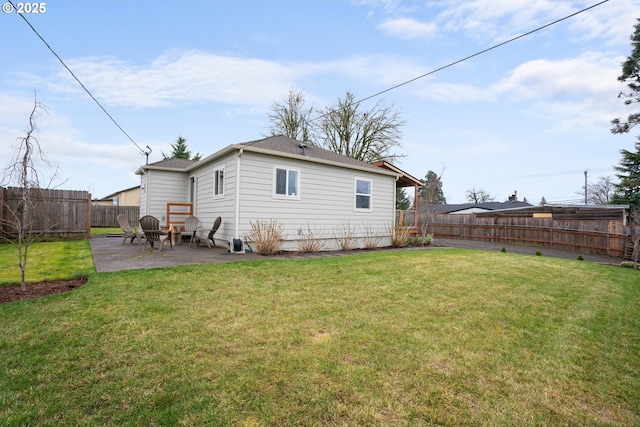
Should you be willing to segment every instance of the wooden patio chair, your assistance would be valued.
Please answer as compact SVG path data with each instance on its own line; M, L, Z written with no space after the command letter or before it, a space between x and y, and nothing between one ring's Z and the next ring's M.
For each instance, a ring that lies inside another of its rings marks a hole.
M201 241L206 242L208 247L216 246L215 243L214 235L220 226L222 219L218 216L214 222L213 226L210 230L199 228L196 232L194 236L194 240L196 240L198 247Z
M140 225L144 234L145 238L145 244L142 250L146 249L147 243L149 243L152 249L154 246L154 242L160 242L159 249L160 252L165 241L169 242L171 248L172 248L171 231L160 231L159 220L151 215L145 215L140 220Z
M126 241L129 237L131 239L130 243L132 244L135 239L138 238L138 243L139 245L141 240L144 236L144 234L138 230L131 227L127 218L123 214L119 214L117 218L118 223L124 233L123 246Z
M188 237L190 241L189 244L191 245L195 238L196 232L198 228L199 224L199 219L194 216L187 216L184 221L184 231L181 238L185 239Z

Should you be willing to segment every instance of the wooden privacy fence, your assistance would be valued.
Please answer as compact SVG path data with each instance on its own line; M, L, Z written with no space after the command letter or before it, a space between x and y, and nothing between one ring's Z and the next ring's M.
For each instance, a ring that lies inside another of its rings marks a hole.
M90 237L91 195L86 191L46 189L31 189L29 196L32 206L28 212L23 217L22 194L22 188L16 187L0 187L0 194L2 202L2 211L0 215L0 237L9 238L16 235L17 216L25 223L32 234L38 234L45 238L68 238L73 239Z
M91 220L91 227L119 227L117 219L118 215L123 214L132 226L138 226L140 206L105 206L95 205L92 207Z
M622 258L625 254L625 248L630 240L630 232L629 227L623 225L622 220L555 220L551 218L513 217L494 218L481 218L471 214L458 215L444 214L434 214L430 216L426 232L433 233L434 237L479 240L493 242L524 244L534 244L587 253L603 254ZM405 213L401 217L407 221L408 217L413 218L413 212ZM422 214L418 221L421 228L424 224L426 219Z

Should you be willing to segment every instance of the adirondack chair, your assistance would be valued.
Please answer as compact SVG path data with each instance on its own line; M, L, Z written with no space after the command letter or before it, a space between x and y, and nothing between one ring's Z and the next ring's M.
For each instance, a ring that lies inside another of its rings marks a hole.
M140 219L140 225L144 234L145 238L145 244L142 250L146 249L147 244L149 243L152 249L154 246L154 242L160 242L159 249L160 252L165 241L169 242L171 248L172 248L171 231L160 231L159 220L151 215L146 215Z
M119 214L117 220L119 225L122 229L124 233L123 246L126 241L129 237L131 240L130 242L131 244L137 237L139 245L141 240L144 236L144 233L134 229L130 226L129 222L123 214Z
M220 226L222 220L221 217L217 217L211 229L210 230L199 228L196 232L194 236L195 242L196 240L198 247L201 241L206 242L208 247L216 246L215 243L214 235Z
M189 244L193 243L199 224L199 219L194 216L187 216L184 221L184 225L185 231L181 234L183 239L189 238Z

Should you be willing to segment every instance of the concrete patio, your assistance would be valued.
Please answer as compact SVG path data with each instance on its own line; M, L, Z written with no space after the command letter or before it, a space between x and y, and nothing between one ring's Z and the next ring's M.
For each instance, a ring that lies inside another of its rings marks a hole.
M152 251L147 245L146 251L142 249L145 244L129 243L122 244L123 238L118 237L95 236L90 239L90 243L95 267L97 272L108 272L133 269L142 269L192 264L227 262L254 259L265 259L265 257L252 253L229 253L224 242L216 242L217 246L209 248L204 244L198 246L194 243L189 248L189 241L174 245L171 249L167 242L159 252L157 245Z

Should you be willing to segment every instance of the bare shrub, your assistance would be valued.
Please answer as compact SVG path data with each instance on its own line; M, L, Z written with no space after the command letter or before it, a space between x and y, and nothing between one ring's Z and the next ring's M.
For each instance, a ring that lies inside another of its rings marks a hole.
M308 223L306 230L303 230L297 243L298 251L304 253L317 252L323 249L325 245L321 240L325 237L314 228L312 228Z
M267 220L251 222L251 231L248 238L254 243L256 252L263 255L273 255L279 253L286 236L284 232L284 225L275 220Z
M364 247L367 249L374 249L378 248L380 241L382 237L380 233L375 230L370 224L365 224L363 227L363 234L364 232L363 241Z
M391 241L393 247L405 247L409 244L410 240L410 235L408 227L398 226L391 226L392 243Z
M333 234L336 241L340 250L347 251L352 249L355 247L357 239L356 234L356 227L351 227L350 223L347 222L337 226L334 230Z

